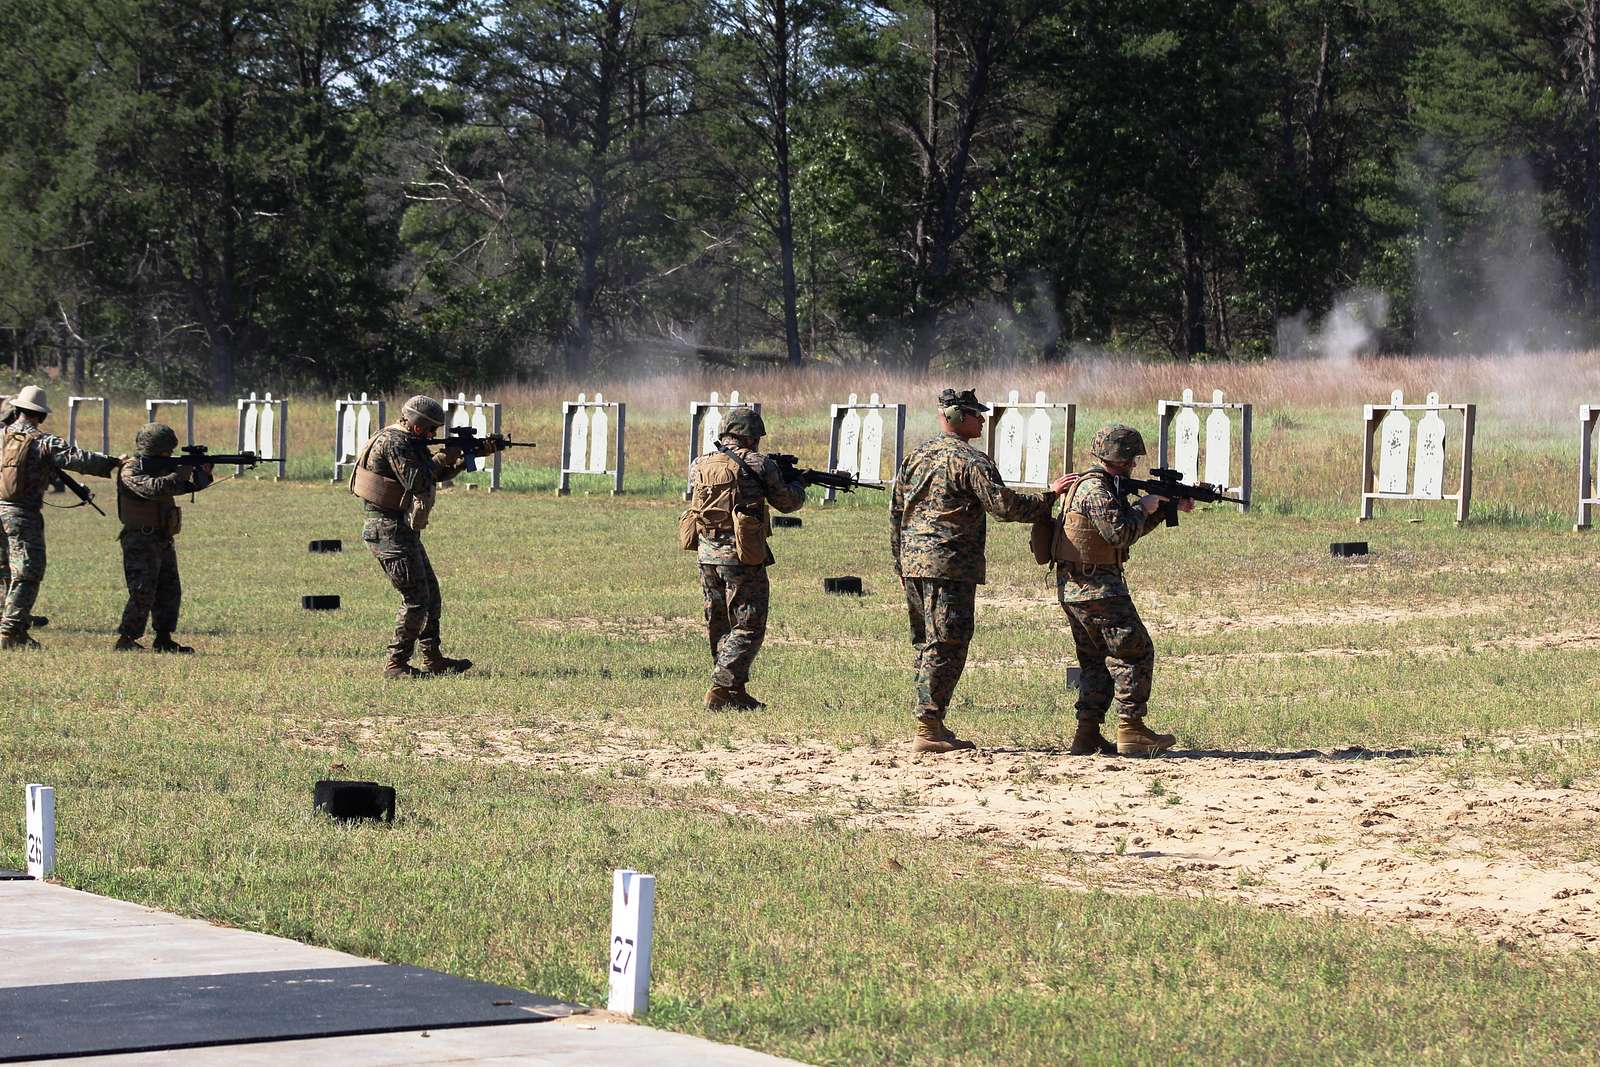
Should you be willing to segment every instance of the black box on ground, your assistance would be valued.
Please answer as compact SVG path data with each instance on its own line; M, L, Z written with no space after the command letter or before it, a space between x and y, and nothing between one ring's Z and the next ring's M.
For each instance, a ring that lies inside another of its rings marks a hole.
M380 819L392 823L395 813L396 795L393 787L381 785L373 781L318 780L314 790L314 811L322 812L338 819Z
M864 592L862 578L855 576L842 576L834 578L825 578L823 582L825 592L833 594L863 596Z

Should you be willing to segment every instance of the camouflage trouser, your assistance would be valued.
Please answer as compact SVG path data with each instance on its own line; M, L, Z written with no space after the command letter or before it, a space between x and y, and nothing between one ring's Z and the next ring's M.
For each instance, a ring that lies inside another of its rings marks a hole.
M394 637L389 647L391 663L408 663L419 641L425 659L438 656L440 639L441 594L437 580L419 535L402 522L384 517L369 517L365 523L362 536L402 599L402 606L397 614Z
M128 531L121 535L125 579L129 595L118 629L119 635L135 640L143 636L148 619L157 634L170 634L177 628L182 593L174 540L164 533L144 533Z
M975 627L975 604L976 582L928 578L907 578L904 583L909 615L912 642L917 651L915 662L916 716L932 715L943 718L962 673Z
M1130 597L1116 596L1074 603L1060 598L1070 624L1081 672L1075 718L1083 722L1104 723L1108 708L1115 702L1119 720L1144 717L1150 696L1155 656L1153 643Z
M710 680L715 686L742 687L748 682L751 668L764 640L768 617L770 586L765 566L700 564L709 644L714 664Z
M42 514L35 510L0 502L0 526L5 536L5 597L3 614L0 618L0 635L26 635L31 623L32 612L46 568L46 549Z

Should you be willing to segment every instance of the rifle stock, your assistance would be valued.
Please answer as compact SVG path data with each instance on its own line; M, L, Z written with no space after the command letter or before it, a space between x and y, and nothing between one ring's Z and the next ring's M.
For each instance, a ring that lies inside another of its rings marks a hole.
M851 492L857 488L867 488L881 491L885 489L884 485L861 481L857 476L846 471L799 468L797 456L786 454L769 454L779 466L786 480L799 479L805 486L821 486L844 492Z

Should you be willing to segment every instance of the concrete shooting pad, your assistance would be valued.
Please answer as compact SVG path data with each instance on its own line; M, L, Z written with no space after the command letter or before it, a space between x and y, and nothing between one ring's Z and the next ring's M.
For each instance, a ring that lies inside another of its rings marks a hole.
M0 882L0 1062L68 1061L75 1064L300 1067L307 1062L337 1062L343 1067L400 1067L411 1064L660 1064L664 1067L760 1067L794 1062L629 1023L516 989L465 979L420 968L390 965L34 881Z

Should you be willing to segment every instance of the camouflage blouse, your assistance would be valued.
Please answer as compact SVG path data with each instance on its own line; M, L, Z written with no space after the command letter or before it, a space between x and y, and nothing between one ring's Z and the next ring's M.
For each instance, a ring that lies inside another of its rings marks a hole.
M44 492L55 479L56 472L63 470L110 478L115 474L119 463L118 458L93 451L78 449L61 438L37 429L32 423L20 419L5 428L5 435L35 433L27 447L27 456L20 466L20 480L18 488L12 499L3 503L33 511L42 510Z
M397 480L416 498L426 498L439 482L450 479L461 470L464 460L457 451L448 450L436 457L429 450L429 439L417 437L398 423L384 428L373 436L367 461L368 468L379 475ZM399 512L388 512L369 502L363 501L364 511L371 514L394 516Z
M890 500L890 548L900 577L937 578L983 583L986 579L986 512L1003 521L1032 522L1049 519L1055 494L1051 492L1020 494L1006 487L992 459L953 433L944 433L919 446L902 462Z
M801 481L785 482L777 463L763 453L739 447L728 437L721 442L759 476L759 482L741 469L739 476L739 496L741 500L753 501L763 496L772 508L784 514L801 509L806 499L806 487ZM740 565L735 548L732 531L703 533L699 540L697 560L699 564L722 565ZM691 490L698 480L700 462L717 453L709 453L700 457L691 471ZM769 547L768 564L774 561Z
M1088 517L1103 538L1117 548L1127 548L1161 524L1160 514L1146 516L1140 508L1115 495L1110 488L1110 477L1102 466L1096 465L1089 470L1071 498L1071 509ZM1058 569L1059 594L1062 601L1074 603L1130 595L1122 566L1114 564L1091 566L1062 563Z

